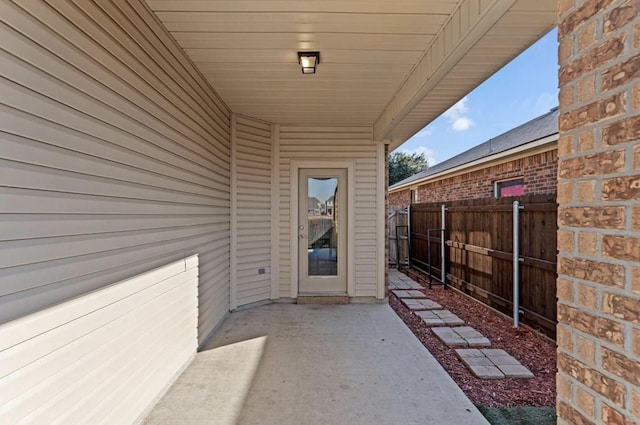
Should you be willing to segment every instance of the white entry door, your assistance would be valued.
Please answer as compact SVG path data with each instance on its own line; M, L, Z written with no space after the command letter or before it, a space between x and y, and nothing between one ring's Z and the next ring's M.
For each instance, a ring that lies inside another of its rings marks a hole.
M298 292L302 294L347 294L347 288L347 186L347 169L299 169L299 190L298 239L299 243L298 254L299 261L298 268L299 283Z

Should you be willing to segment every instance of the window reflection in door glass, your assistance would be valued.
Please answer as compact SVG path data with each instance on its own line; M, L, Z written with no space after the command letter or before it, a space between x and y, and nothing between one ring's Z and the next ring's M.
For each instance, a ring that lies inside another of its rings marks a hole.
M308 196L307 205L308 253L308 276L337 276L338 267L337 244L338 239L337 212L338 179L334 177L309 177L307 181Z

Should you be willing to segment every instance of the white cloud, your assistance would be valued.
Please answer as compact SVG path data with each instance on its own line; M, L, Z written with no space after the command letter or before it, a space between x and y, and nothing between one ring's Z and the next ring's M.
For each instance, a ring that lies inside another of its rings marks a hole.
M426 138L432 135L433 134L433 130L427 127L426 127L421 130L421 131L417 133L414 137L422 138Z
M452 129L456 131L464 131L470 128L474 123L472 120L466 117L460 117L454 121L452 125Z
M537 115L542 114L549 112L551 108L558 106L558 95L550 93L541 93L536 100L534 106L534 110Z
M424 154L424 155L428 162L429 166L432 166L436 164L436 152L428 147L420 146L414 149L402 149L402 153L403 152L410 155L415 154Z
M472 127L475 123L471 119L466 116L469 111L467 104L468 100L466 96L460 100L446 111L444 112L443 116L449 120L451 127L454 131L464 131Z

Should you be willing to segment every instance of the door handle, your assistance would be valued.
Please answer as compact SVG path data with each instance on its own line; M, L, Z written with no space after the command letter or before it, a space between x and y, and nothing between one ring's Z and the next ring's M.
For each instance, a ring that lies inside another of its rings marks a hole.
M300 234L299 237L300 239L304 239L305 235L304 237L304 234Z
M300 231L304 230L304 225L299 225L299 229Z

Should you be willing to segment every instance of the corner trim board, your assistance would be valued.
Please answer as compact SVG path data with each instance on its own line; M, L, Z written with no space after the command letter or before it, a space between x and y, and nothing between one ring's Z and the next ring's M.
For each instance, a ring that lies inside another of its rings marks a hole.
M237 247L238 203L237 188L238 184L237 167L237 115L232 113L231 120L231 132L230 167L230 292L230 310L232 311L236 309L238 305L237 296Z

